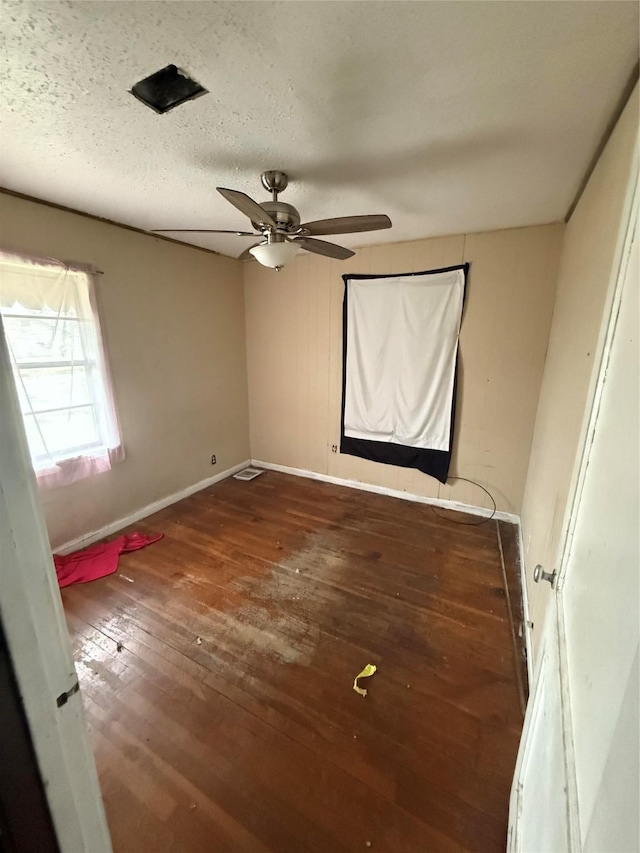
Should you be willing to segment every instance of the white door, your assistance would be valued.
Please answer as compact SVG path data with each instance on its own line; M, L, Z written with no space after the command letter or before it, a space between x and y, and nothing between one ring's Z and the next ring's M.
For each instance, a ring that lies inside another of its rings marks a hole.
M0 318L0 618L23 706L58 843L61 853L109 853L111 846L93 756L89 744L75 669L46 529L39 502L35 478L32 470L5 340Z
M508 847L509 851L525 851L529 853L546 853L573 849L567 810L557 806L566 800L567 776L563 739L561 686L560 681L559 642L555 596L552 605L548 608L540 645L537 672L529 702L511 796Z
M559 573L543 632L542 645L524 727L512 791L508 847L511 851L558 853L583 850L604 853L636 853L640 848L638 805L640 795L638 693L639 603L640 552L638 531L640 515L639 461L640 419L638 321L639 313L638 208L637 177L635 196L613 296L600 369L565 540L558 559Z

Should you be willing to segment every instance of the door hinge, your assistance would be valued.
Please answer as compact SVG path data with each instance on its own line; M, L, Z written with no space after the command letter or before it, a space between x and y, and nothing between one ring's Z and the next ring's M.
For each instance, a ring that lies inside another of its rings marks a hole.
M75 684L67 691L62 693L58 696L56 702L58 708L59 708L66 704L69 698L80 691L79 682L76 680Z

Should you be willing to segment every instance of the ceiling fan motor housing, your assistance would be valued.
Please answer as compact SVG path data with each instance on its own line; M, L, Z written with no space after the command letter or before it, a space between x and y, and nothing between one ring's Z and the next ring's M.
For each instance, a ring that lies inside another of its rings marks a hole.
M270 201L259 204L276 222L278 230L289 232L295 231L300 224L300 216L296 208L289 204L278 201ZM252 220L253 227L258 230L263 230L259 223Z

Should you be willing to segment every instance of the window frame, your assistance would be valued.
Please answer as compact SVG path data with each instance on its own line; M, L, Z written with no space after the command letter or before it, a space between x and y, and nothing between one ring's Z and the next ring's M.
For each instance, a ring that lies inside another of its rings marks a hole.
M87 265L66 263L50 259L40 259L0 250L0 273L11 267L20 268L20 274L32 275L36 281L40 270L43 274L38 286L46 293L47 277L57 286L62 282L66 299L67 282L61 277L70 274L83 277L70 283L77 301L75 308L82 303L86 312L81 315L70 314L61 307L57 314L30 309L17 299L10 305L4 305L10 297L0 297L0 315L11 356L12 369L19 396L27 401L27 408L21 402L21 413L26 434L32 423L39 434L45 452L39 452L28 443L32 463L39 485L46 488L70 483L110 469L114 463L125 458L109 367L96 299L96 276L101 273ZM14 356L10 332L7 328L7 319L34 320L83 324L89 335L79 334L81 357L60 358L58 352L52 358L31 357L22 361ZM74 367L84 368L87 400L79 403L70 403L41 408L33 404L24 382L26 371L66 369L72 373ZM89 411L96 440L72 444L56 450L48 449L38 416L60 412L70 412L81 409ZM58 278L51 277L52 271Z

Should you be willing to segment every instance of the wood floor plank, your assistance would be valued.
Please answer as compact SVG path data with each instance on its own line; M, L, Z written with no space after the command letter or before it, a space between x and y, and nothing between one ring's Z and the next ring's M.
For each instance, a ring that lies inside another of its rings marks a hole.
M521 649L513 646L513 613L507 609L518 589L502 565L514 557L514 531L491 522L472 528L455 523L467 517L439 518L426 506L269 472L248 484L228 479L136 524L136 530L164 532L166 538L147 549L122 556L118 574L62 592L116 853L230 850L329 853L370 849L389 853L504 849L509 790L522 719L517 671ZM379 666L364 700L351 689L353 678L366 662Z

